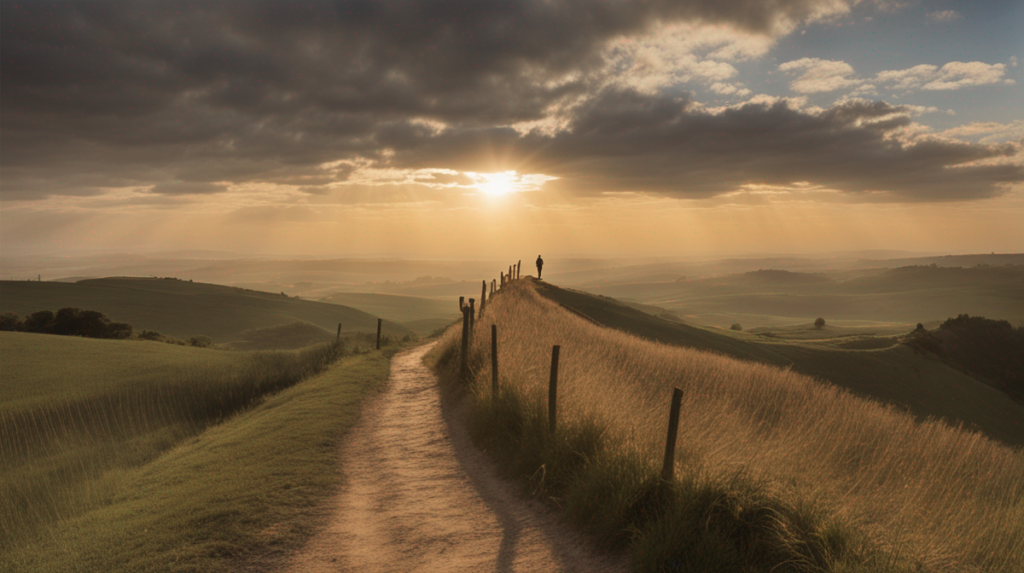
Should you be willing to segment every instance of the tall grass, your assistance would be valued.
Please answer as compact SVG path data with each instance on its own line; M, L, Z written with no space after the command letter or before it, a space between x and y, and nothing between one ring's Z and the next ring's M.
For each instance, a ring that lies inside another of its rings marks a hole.
M470 426L479 445L492 452L507 471L522 477L534 493L556 504L607 546L631 547L638 570L865 571L1024 571L1024 454L969 431L937 421L916 423L910 415L783 369L655 343L593 325L538 295L527 280L506 287L488 306L478 325L498 324L501 392L490 396L490 328L476 328L471 347L472 379L461 386L472 404ZM665 485L658 479L671 392L674 385L684 390L674 483ZM545 404L551 345L562 346L559 376L559 434L547 436ZM439 372L449 381L457 381L459 325L446 332L434 355Z
M83 513L109 502L119 489L122 470L146 463L185 439L274 393L321 371L344 353L342 345L326 344L299 352L254 352L236 365L194 363L158 374L150 382L111 386L101 393L75 397L54 396L44 401L37 401L20 408L0 410L0 549L9 548L34 536L48 524ZM124 342L126 351L139 342ZM77 381L68 380L69 391Z

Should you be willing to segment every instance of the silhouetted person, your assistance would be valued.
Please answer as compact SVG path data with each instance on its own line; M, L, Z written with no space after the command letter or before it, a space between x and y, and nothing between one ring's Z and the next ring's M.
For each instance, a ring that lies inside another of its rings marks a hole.
M541 278L542 270L544 262L540 255L539 254L536 260L536 265L538 272L538 279L540 279Z

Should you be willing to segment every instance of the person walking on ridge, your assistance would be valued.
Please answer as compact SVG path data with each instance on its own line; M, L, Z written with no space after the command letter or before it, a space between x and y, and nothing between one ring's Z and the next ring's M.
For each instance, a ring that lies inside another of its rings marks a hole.
M540 255L539 254L536 260L536 265L538 272L538 279L541 279L542 269L544 262Z

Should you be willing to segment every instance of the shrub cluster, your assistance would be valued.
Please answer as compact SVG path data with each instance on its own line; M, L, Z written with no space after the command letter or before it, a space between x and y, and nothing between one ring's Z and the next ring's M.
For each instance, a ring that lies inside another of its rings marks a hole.
M130 338L132 334L132 326L125 323L113 322L101 312L67 307L54 312L47 310L38 311L27 316L24 320L20 320L16 314L8 313L0 316L0 331L19 331L50 334L80 336L91 338L120 339Z
M1024 401L1024 328L1014 328L1007 320L996 320L962 314L945 322L938 328L953 335L940 338L940 348L938 354L957 368L979 376L1017 400Z

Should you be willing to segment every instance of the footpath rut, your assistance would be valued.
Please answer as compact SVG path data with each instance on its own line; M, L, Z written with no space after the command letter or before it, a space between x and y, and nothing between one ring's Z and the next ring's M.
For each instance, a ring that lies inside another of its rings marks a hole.
M329 522L285 568L292 573L323 572L553 572L557 571L597 573L627 571L625 558L596 554L587 542L561 522L559 516L539 502L516 495L514 484L497 477L489 460L473 447L452 406L442 399L435 376L422 364L422 357L433 345L425 345L394 356L387 390L369 403L342 447L344 483L334 500Z

